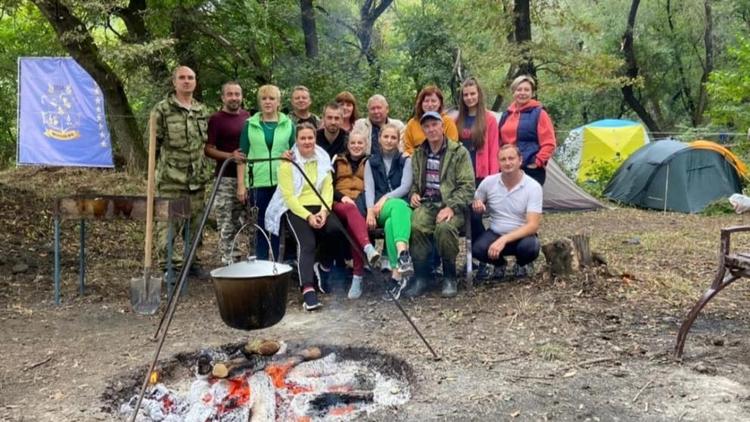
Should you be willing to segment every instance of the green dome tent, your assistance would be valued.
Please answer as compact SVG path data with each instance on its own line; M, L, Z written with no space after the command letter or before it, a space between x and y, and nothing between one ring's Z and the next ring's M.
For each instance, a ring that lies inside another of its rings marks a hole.
M711 149L695 148L681 142L669 140L663 140L644 145L629 157L619 168L605 189L604 194L607 198L641 207L690 213L700 212L711 202L741 191L741 180L734 165L721 153Z

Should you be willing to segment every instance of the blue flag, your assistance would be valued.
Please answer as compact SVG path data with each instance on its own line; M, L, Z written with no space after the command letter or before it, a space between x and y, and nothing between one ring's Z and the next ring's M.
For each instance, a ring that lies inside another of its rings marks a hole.
M21 165L41 165L95 167L113 167L111 140L105 117L103 96L97 84L83 68L72 58L19 58L19 89L17 163Z

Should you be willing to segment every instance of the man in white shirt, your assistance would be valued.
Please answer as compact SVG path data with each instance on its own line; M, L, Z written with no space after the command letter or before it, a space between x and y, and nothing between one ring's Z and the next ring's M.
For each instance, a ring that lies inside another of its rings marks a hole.
M511 255L516 257L516 278L527 277L528 267L539 255L540 245L537 235L542 216L542 205L543 197L541 185L521 170L521 153L514 144L503 145L498 154L501 173L486 177L477 188L472 206L476 213L488 213L490 218L490 227L472 244L472 253L478 260L495 265L495 277L504 278L506 261L504 257Z

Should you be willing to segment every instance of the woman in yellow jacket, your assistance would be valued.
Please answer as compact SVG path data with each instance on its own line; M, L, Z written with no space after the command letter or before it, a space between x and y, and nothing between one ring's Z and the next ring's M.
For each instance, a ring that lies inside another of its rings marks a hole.
M443 110L443 95L441 91L437 86L430 85L423 88L418 94L415 106L414 116L408 122L404 130L404 152L410 156L416 147L422 144L426 138L419 122L423 114L428 111L433 111L441 114L443 123L444 133L448 139L458 142L458 133L456 125L453 119L448 116Z

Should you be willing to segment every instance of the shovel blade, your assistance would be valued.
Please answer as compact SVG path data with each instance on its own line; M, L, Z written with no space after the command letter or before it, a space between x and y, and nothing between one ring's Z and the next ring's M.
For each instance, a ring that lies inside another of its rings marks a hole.
M142 277L135 277L130 280L130 295L132 308L137 314L146 315L154 315L159 308L161 297L161 287L162 281L161 277L152 276L149 271L145 271Z

